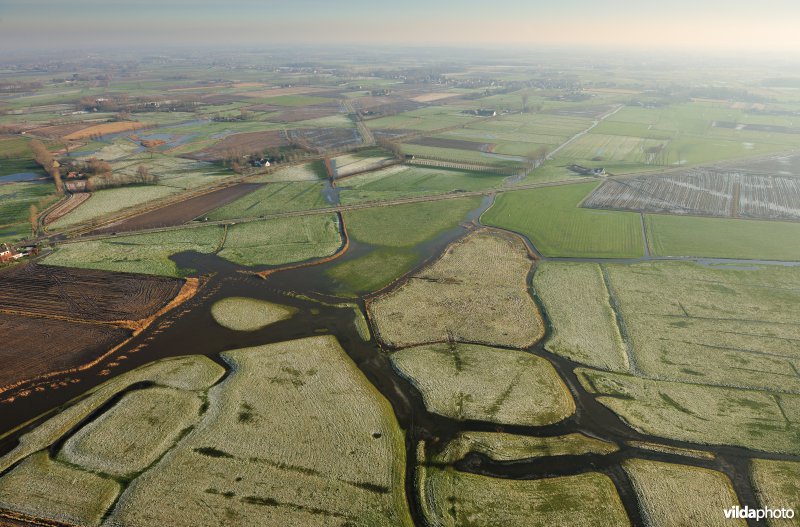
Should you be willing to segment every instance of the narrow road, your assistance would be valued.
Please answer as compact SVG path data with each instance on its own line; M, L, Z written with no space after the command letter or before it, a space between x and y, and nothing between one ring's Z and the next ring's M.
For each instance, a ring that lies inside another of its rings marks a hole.
M342 99L340 102L345 111L352 116L356 124L358 132L361 136L364 146L374 146L376 143L375 139L370 129L365 124L358 113L353 106L351 101L347 99Z
M623 108L623 105L618 105L612 110L603 115L593 122L589 127L573 136L553 150L547 156L548 160L552 159L557 153L567 146L581 137L587 134L604 120L609 117L615 114Z

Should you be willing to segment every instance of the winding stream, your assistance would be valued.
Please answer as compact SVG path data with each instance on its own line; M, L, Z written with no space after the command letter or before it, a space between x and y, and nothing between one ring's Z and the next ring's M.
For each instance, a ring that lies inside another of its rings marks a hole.
M350 302L364 313L364 296L348 299L337 297L336 288L326 272L342 262L362 256L377 248L351 240L350 248L341 258L314 266L302 267L274 273L263 280L245 268L215 256L189 252L172 257L179 266L209 277L199 294L182 306L168 313L118 351L107 361L120 363L112 371L116 375L164 357L192 354L207 355L222 365L219 352L323 334L334 335L363 374L390 402L399 423L406 433L407 460L406 489L412 516L417 525L426 525L414 483L416 468L416 444L423 439L428 449L438 449L460 433L467 431L489 431L541 437L555 436L577 432L617 444L621 450L607 455L592 454L535 458L503 463L475 453L454 464L456 469L499 478L532 479L572 475L594 470L606 474L614 483L633 525L644 525L632 484L620 464L626 459L637 458L676 463L720 471L730 478L742 506L759 507L749 476L749 458L758 458L800 461L798 456L757 452L738 447L700 445L652 436L636 431L584 389L574 372L580 364L545 351L544 344L552 333L552 325L542 304L531 285L536 266L532 267L528 277L529 290L542 313L546 328L544 339L526 351L550 362L568 387L576 403L576 413L557 424L542 427L503 425L479 421L457 421L428 412L419 391L393 369L386 349L373 339L365 342L356 329L356 314L352 307L334 306L331 302ZM18 437L74 398L110 378L99 373L109 365L104 364L69 377L80 381L55 391L35 392L3 409L2 432L29 422L0 441L0 454L14 447ZM210 307L214 302L230 296L246 296L294 307L298 311L292 318L253 332L237 332L218 325L212 317ZM467 233L490 203L488 199L466 219L466 223L416 247L420 257L417 269L434 259L451 243ZM626 441L642 441L714 453L714 460L643 449L627 445Z

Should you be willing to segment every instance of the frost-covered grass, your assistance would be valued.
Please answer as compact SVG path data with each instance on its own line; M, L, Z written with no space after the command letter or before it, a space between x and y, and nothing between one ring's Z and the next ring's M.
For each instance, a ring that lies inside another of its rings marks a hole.
M772 452L800 453L800 444L797 440L800 429L800 420L787 421L772 392L749 390L645 379L623 374L577 369L579 378L586 389L598 395L598 401L613 410L634 428L644 433L701 444L718 445L732 445Z
M206 389L215 383L224 373L224 369L205 356L189 356L164 359L120 375L93 389L80 399L19 438L19 445L0 459L0 472L33 453L47 448L104 404L117 393L138 382L149 381L161 386L169 387L178 390L197 391Z
M622 464L631 479L637 494L642 512L651 527L683 527L689 525L700 525L712 527L723 527L730 526L743 527L748 524L743 520L725 518L723 511L739 503L730 481L724 474L703 468L637 459L629 459Z
M483 454L497 461L511 461L541 457L592 454L606 455L619 450L616 444L577 433L553 437L544 437L524 436L505 433L485 432L463 432L442 449L444 450L435 456L434 461L444 463L452 463L462 459L470 452L475 452Z
M185 251L195 251L206 254L214 252L221 242L224 228L215 226L174 230L148 234L121 236L99 240L60 244L54 252L45 258L44 264L112 271L129 272L179 277L186 274L186 270L179 269L169 256Z
M755 486L761 506L775 509L784 508L791 508L795 510L795 515L800 509L800 462L778 461L759 459L753 459L752 464L752 480ZM797 516L793 519L778 519L768 520L768 526L773 527L796 527L799 521Z
M48 226L48 230L55 231L83 224L123 210L177 193L180 189L161 186L151 185L147 186L132 186L107 189L93 192L91 198L86 201L72 211L57 220Z
M560 477L537 480L518 480L494 478L447 469L428 467L424 469L426 476L424 486L423 507L427 512L429 524L444 527L460 527L470 525L498 527L529 527L533 525L566 525L578 527L606 527L629 526L629 521L614 485L608 477L602 474L591 472L575 476Z
M297 309L261 300L241 297L229 297L216 302L212 307L211 311L215 321L224 327L238 331L254 331L283 320L290 319Z
M82 526L98 526L104 514L113 503L120 491L120 485L112 479L87 472L50 460L46 452L39 452L26 459L0 480L0 507L32 516Z
M800 393L800 378L788 361L800 359L800 326L797 315L800 310L800 268L776 266L758 266L744 269L728 266L711 267L687 262L651 262L634 265L607 265L606 269L631 341L636 364L645 376L659 379Z
M615 371L630 371L625 348L618 328L600 267L596 264L585 264L544 262L538 266L534 277L533 286L543 303L553 325L552 334L545 347L548 351L597 368Z
M380 338L389 345L400 347L451 340L519 347L530 346L542 337L544 330L540 314L528 291L527 277L532 264L523 242L517 237L480 230L451 245L439 260L418 272L397 288L369 303L369 308Z
M394 526L411 525L404 492L405 442L389 403L373 387L332 337L317 337L226 352L222 356L231 364L232 374L209 392L210 407L203 421L181 443L127 489L111 517L110 525L143 526L159 525L190 526L219 523L219 513L228 510L238 525L333 525ZM186 506L201 503L205 506Z
M65 443L59 459L95 472L121 477L126 477L142 471L155 461L180 438L183 432L193 425L199 418L202 401L196 394L167 388L154 387L129 393L110 409L82 428Z
M497 423L536 426L548 425L562 420L574 412L575 404L568 390L553 367L546 360L525 352L493 348L477 345L444 343L403 349L391 356L392 364L420 390L428 410L457 420L477 420Z

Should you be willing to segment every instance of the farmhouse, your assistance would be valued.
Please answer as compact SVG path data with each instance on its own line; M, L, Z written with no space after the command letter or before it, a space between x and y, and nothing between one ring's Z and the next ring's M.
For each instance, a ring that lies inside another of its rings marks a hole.
M606 170L602 167L594 168L590 168L575 164L573 164L566 167L570 170L576 173L583 175L594 175L601 176L606 174Z
M16 251L10 247L6 244L2 244L0 247L0 263L4 263L13 260L19 259L26 255L22 253Z

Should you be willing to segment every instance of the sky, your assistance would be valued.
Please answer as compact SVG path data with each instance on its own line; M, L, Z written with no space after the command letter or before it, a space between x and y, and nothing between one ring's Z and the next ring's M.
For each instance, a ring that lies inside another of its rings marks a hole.
M269 46L280 45L379 45L529 48L538 46L606 48L610 49L711 51L730 50L800 52L800 3L796 0L575 0L459 0L405 0L399 1L357 0L0 0L0 50L87 48L102 46L125 47Z

